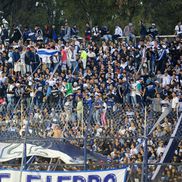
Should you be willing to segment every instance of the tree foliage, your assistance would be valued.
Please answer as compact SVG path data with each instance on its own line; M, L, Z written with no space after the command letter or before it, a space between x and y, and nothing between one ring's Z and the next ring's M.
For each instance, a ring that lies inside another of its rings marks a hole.
M4 16L9 21L11 25L16 24L28 25L32 26L36 24L43 25L47 23L59 25L64 22L66 18L70 24L76 24L79 26L84 28L85 23L88 22L92 25L97 24L101 25L105 24L113 27L116 23L123 27L130 22L134 23L135 27L139 26L140 19L149 24L155 22L159 29L161 33L167 34L172 33L177 22L181 20L182 14L182 1L180 0L125 0L25 0L0 0L0 10L4 12Z

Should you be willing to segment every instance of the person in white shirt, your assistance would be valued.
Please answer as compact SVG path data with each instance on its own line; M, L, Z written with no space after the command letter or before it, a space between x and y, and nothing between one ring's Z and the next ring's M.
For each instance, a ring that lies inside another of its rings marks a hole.
M165 97L165 99L161 101L162 108L162 112L163 112L168 108L170 104L169 99L168 97Z
M182 36L182 23L180 21L175 27L175 34L178 35Z
M172 95L173 99L172 100L172 108L175 112L178 108L179 106L179 99L176 94L176 93L173 92Z
M69 64L69 68L73 69L72 70L72 71L76 71L75 70L77 66L77 63L76 59L77 53L74 45L71 45L69 50L68 53Z
M115 32L113 36L113 40L117 40L118 37L122 37L123 36L123 32L121 28L122 27L116 26L115 28Z
M163 89L165 86L170 84L171 80L171 76L167 74L169 73L166 72L165 73L162 77L162 85Z
M158 156L162 153L164 153L165 149L164 144L165 143L161 142L160 141L159 146L157 149L157 156Z

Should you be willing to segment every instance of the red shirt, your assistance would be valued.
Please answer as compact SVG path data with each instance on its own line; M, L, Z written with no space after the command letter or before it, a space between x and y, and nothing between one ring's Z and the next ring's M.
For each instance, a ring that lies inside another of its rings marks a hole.
M65 50L63 49L61 52L61 57L62 55L61 59L63 63L66 63L67 59L67 54Z

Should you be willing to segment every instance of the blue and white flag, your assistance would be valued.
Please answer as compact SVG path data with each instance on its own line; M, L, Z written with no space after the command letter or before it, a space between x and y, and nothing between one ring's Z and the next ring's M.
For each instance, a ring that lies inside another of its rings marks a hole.
M49 57L54 55L58 53L59 51L58 50L48 49L39 49L38 48L37 53L39 56L39 57L44 58L45 57Z

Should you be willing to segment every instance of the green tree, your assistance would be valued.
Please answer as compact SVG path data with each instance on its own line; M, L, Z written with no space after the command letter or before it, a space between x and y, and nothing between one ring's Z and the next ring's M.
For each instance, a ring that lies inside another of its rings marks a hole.
M152 24L150 23L155 22L162 34L168 34L174 32L174 27L181 18L182 16L182 0L116 0L52 0L1 0L0 2L0 10L4 11L4 15L6 19L10 22L11 26L14 24L19 24L33 26L36 24L43 25L48 23L51 24L56 24L58 27L67 19L70 25L77 24L84 31L86 21L92 25L96 24L101 25L105 24L110 26L111 29L114 25L119 24L122 28L130 22L134 23L136 29L139 29L139 21L143 19L145 23ZM37 6L37 2L39 2Z

